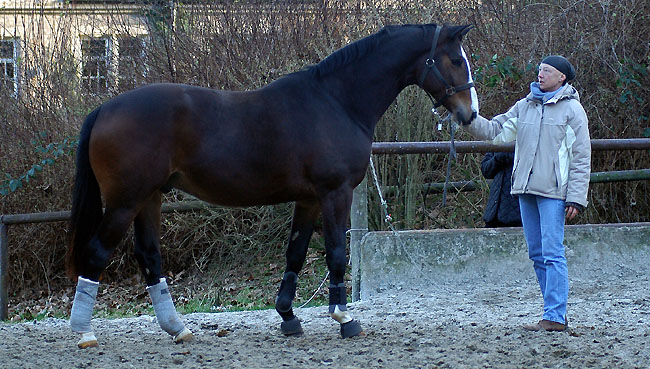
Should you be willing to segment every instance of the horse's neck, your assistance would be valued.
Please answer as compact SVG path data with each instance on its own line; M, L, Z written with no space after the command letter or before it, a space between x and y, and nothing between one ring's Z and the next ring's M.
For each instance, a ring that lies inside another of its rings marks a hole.
M333 95L340 96L341 103L354 115L354 119L365 126L370 133L374 132L375 125L398 95L406 86L415 83L415 70L413 61L415 52L399 52L390 44L378 46L376 51L357 62L349 64L341 74L332 76L329 82L325 78L325 84L330 86L333 90ZM391 60L387 61L381 55L392 55Z

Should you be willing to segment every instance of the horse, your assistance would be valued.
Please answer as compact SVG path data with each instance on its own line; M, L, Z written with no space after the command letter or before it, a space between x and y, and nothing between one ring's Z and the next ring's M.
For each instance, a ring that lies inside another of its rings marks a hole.
M274 306L282 319L280 330L287 336L303 334L302 327L292 308L299 274L303 266L315 222L321 215L326 251L326 263L330 274L329 295L329 314L340 326L341 338L363 335L362 325L348 312L344 275L346 267L346 234L353 190L364 178L369 162L375 125L404 87L417 84L439 105L444 105L456 121L467 124L476 116L478 104L468 61L461 42L472 26L423 24L390 26L339 49L318 63L281 77L262 88L250 91L225 91L172 83L151 84L117 95L92 111L82 125L77 149L75 179L66 263L68 275L77 283L70 319L71 331L82 336L77 347L84 348L99 345L91 327L91 318L101 274L130 226L134 224L134 255L143 274L159 325L176 343L190 341L194 336L178 316L162 271L160 246L161 197L174 188L210 203L230 207L242 207L295 202L286 252L286 267Z

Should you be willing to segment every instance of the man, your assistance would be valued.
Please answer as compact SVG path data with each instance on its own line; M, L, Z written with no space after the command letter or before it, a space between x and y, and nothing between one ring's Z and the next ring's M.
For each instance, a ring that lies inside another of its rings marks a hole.
M518 196L525 238L544 301L543 317L538 323L524 326L526 330L563 331L569 326L566 316L569 284L567 266L563 242L565 217L570 221L587 206L587 195L590 173L591 147L586 114L581 104L576 89L567 82L575 78L575 69L565 57L554 55L543 59L539 67L538 81L530 84L531 91L526 98L520 100L505 113L495 117L491 120L479 116L464 128L476 137L496 144L515 141L515 153L511 193Z

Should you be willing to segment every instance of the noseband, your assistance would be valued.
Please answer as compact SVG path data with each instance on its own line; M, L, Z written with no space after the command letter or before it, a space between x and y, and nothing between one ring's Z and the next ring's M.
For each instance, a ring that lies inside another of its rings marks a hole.
M442 75L436 64L434 56L442 26L436 24L436 28L429 55L425 62L425 67L419 81L419 86L423 88L423 84L430 69L435 75L445 86L445 94L441 99L436 102L429 92L425 90L434 105L434 109L442 105L445 100L458 92L474 87L474 83L472 82L456 87L450 85Z

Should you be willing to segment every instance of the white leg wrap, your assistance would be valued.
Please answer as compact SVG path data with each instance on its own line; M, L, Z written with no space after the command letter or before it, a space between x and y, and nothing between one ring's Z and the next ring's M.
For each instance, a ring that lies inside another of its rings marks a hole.
M146 288L151 298L156 316L159 324L162 329L174 337L179 337L183 334L187 334L186 329L184 325L178 316L169 291L165 278L161 278L158 284Z
M91 323L90 325L94 305L98 289L99 282L92 281L79 276L70 317L70 326L73 332L80 333L88 333L92 332Z
M337 304L334 309L334 312L330 314L332 318L341 324L343 324L349 322L353 320L350 314L347 310L343 311L342 312L339 308Z

